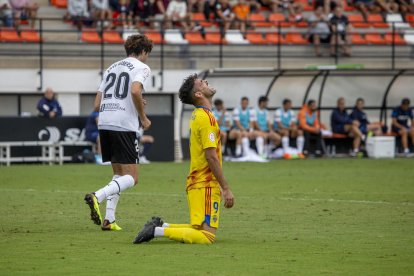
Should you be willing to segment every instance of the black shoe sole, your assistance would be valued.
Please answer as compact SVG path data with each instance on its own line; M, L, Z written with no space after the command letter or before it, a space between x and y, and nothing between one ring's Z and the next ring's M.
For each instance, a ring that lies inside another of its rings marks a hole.
M84 199L86 203L90 208L91 212L90 217L91 215L91 219L94 223L95 224L100 226L102 223L102 222L98 214L95 210L94 208L93 195L91 194L87 194Z

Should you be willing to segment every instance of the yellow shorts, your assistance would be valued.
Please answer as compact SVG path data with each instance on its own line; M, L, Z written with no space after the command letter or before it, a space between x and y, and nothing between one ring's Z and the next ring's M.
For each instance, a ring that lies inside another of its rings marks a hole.
M219 222L220 207L221 197L221 193L220 188L214 188L208 187L206 188L199 188L188 190L187 195L188 202L190 214L190 221L191 225L196 226L200 226L204 223L214 228L218 228Z

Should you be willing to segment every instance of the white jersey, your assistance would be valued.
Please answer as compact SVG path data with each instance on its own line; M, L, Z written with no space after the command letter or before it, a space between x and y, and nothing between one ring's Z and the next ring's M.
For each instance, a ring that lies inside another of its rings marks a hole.
M142 84L142 91L143 93L146 86L147 81L149 81L151 72L148 66L135 58L129 57L111 65L105 72L103 80L98 90L98 91L102 93L98 125L99 129L122 131L129 131L138 132L139 126L139 122L138 113L134 104L131 93L131 87L133 82L138 82Z

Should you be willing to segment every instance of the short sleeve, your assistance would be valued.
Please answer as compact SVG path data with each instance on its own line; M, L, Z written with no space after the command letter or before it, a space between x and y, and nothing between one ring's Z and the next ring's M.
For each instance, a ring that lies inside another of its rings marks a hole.
M391 116L393 118L397 118L398 117L398 113L397 109L394 109Z
M199 118L199 133L200 139L202 146L203 149L212 148L217 148L218 146L218 142L219 138L218 135L218 131L216 125L212 123L209 119L209 117L203 116Z
M140 82L144 88L145 86L145 85L151 74L151 71L149 67L144 67L146 68L142 68L138 69L134 77L133 82Z
M103 79L102 79L101 83L98 88L98 91L103 93L105 89L106 79L107 74L106 73L103 75Z
M280 109L277 109L275 112L274 117L274 121L277 122L281 122L281 113Z
M256 110L254 109L250 109L250 118L249 118L251 122L253 122L257 121L257 117Z
M239 111L236 107L233 111L233 120L235 121L239 121Z
M296 123L297 121L297 117L294 111L293 110L289 111L291 112L291 121L292 123Z
M411 109L411 113L410 111L411 116L410 116L413 121L414 119L414 109Z

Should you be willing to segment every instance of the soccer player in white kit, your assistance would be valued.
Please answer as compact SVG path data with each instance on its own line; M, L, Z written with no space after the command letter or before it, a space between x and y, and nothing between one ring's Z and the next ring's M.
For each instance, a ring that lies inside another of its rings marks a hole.
M138 143L137 134L140 124L145 130L151 126L151 122L147 117L144 110L145 101L142 96L146 82L150 79L151 70L145 63L153 47L152 41L144 35L131 35L126 41L124 46L127 54L127 58L114 63L105 71L102 82L98 90L95 101L95 109L99 109L99 118L98 125L103 162L111 162L113 171L113 178L107 185L93 193L85 194L85 200L91 211L91 219L96 225L101 225L102 230L122 230L115 222L115 211L121 192L134 186L138 180L137 166L138 162ZM98 205L107 199L105 220L103 222Z

